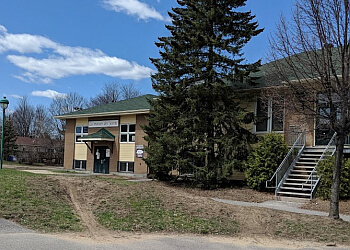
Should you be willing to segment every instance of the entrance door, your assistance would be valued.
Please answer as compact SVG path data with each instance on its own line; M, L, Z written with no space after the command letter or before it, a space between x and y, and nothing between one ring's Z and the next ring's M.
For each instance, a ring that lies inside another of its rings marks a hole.
M317 116L316 122L315 139L315 144L318 145L327 145L329 142L334 133L331 129L330 127L329 120L321 117L323 116L325 112L329 113L329 107L328 109L325 105L327 104L318 104L318 114L320 114L321 115Z
M106 152L108 148L107 146L97 146L96 148L95 146L94 161L94 173L100 173L109 174L109 157L106 157Z

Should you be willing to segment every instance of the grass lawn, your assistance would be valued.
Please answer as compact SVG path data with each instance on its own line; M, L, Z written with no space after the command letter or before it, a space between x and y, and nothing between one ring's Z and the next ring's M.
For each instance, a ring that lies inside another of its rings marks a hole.
M41 231L48 232L73 231L81 231L82 229L79 220L71 206L65 192L62 192L58 184L53 181L48 181L46 177L41 175L35 175L30 173L9 169L2 169L0 172L0 216L14 221L29 228Z
M193 215L179 204L176 208L170 208L165 202L164 195L160 192L150 192L134 187L133 192L129 192L127 197L124 197L116 195L104 201L100 206L96 208L95 213L100 224L112 230L151 232L157 232L161 231L168 232L206 234L235 234L238 230L238 224L233 220L227 220L226 223L217 217L209 218L200 214Z
M300 219L293 220L288 219L281 221L280 228L275 231L275 234L285 237L288 237L288 235L292 235L301 239L308 239L312 238L316 241L325 242L345 242L349 243L349 233L350 225L348 222L338 221L330 221L330 219L326 220L326 223L321 223L317 221L308 221Z
M263 208L236 206L213 201L210 197L246 201L262 202L271 199L271 194L261 193L244 188L211 190L207 191L179 186L173 186L158 181L138 182L130 182L125 177L109 176L97 176L39 175L21 171L8 169L1 169L0 174L0 217L9 219L30 228L45 232L74 232L86 230L86 225L95 225L96 232L105 233L98 224L117 233L121 231L147 233L161 232L168 233L186 233L224 235L244 237L270 237L276 239L286 239L327 242L333 242L350 245L350 222L335 221L325 217L305 215ZM87 218L81 215L87 213L92 215ZM310 203L313 207L318 204Z
M100 200L95 202L94 213L99 223L109 229L114 230L138 232L169 232L184 233L234 235L238 232L239 228L238 223L232 219L223 220L220 216L208 216L205 210L199 209L196 213L189 209L184 205L182 200L178 200L170 194L158 189L158 182L131 182L121 178L96 177L97 181L104 182L104 184L98 184L111 192L102 192L99 194Z

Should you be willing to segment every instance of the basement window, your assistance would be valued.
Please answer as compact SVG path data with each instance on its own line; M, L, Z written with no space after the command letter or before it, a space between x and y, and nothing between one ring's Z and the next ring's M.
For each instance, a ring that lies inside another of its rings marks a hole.
M86 160L74 160L74 164L73 168L75 169L79 169L84 170L86 169Z
M118 167L118 172L124 172L133 173L134 171L134 162L119 162Z

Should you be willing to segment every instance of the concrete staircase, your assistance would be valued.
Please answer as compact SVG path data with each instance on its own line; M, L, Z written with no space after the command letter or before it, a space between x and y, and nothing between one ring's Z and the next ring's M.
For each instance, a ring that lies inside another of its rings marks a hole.
M324 146L319 146L315 147L305 147L295 165L287 175L282 184L278 190L276 190L276 195L280 197L306 198L312 199L311 192L312 184L315 184L319 178L316 171L314 173L312 182L308 179L310 175L315 168L317 163L322 155L326 147Z

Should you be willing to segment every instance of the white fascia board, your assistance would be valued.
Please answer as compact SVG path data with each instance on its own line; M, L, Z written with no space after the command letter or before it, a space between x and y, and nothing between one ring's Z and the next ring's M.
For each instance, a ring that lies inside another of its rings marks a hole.
M115 111L109 112L97 113L81 114L75 115L77 114L66 115L62 115L54 116L55 119L62 119L60 120L69 119L79 118L96 117L110 116L123 115L142 114L146 114L150 113L150 109L144 109L142 110L133 110L123 111L113 112Z
M77 140L82 142L87 141L85 142L89 141L115 141L115 139L98 138L88 138L84 139L83 137L81 138L80 138Z

